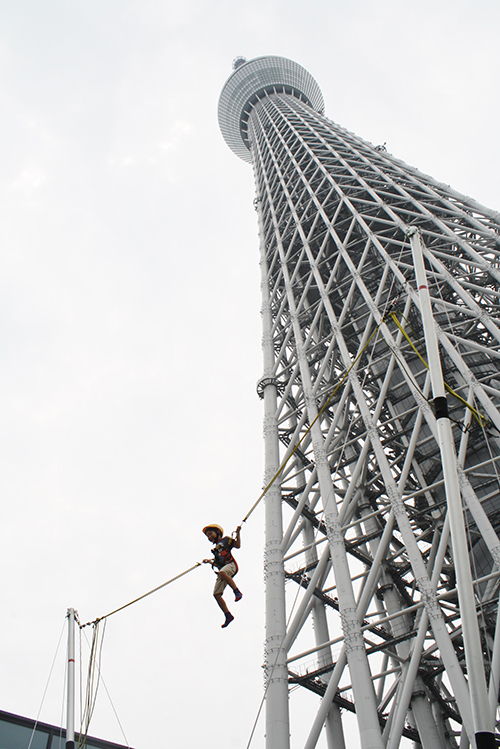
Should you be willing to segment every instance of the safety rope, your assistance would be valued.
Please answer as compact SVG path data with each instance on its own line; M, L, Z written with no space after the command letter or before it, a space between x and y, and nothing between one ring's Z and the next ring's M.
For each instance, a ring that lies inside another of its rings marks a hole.
M412 349L427 369L429 369L428 363L418 350L401 323L394 311L387 311L373 330L371 334L348 368L343 374L320 410L288 455L282 462L276 472L258 497L242 520L240 526L247 521L287 466L289 462L337 393L345 383L353 369L359 361L372 341L388 318L391 318ZM84 624L80 624L80 628L93 625L115 614L160 590L199 567L203 563L197 562L186 570L149 591L103 616ZM483 428L492 426L491 422L482 415L458 393L445 383L446 390L470 410L475 419ZM422 392L412 376L408 373L418 390ZM393 307L397 304L398 298L389 305ZM406 319L402 316L406 323L411 326ZM426 401L430 401L422 394Z
M480 426L492 426L492 422L481 414L470 404L452 388L445 382L444 384L446 391L458 400L465 407L469 409ZM390 315L396 325L424 366L429 370L429 366L425 358L420 353L412 341L396 316L395 312L391 312ZM406 322L408 322L404 317Z
M375 328L363 347L359 352L348 369L344 373L318 413L290 453L283 461L278 470L263 490L243 519L241 524L245 523L273 485L315 424L324 412L336 394L346 381L351 371L356 365L379 330L381 326L385 321L385 316ZM201 562L197 562L189 568L160 585L140 596L104 615L84 624L79 623L80 629L92 625L96 631L100 622L160 590L189 573L201 565ZM90 713L87 724L87 731L93 709L92 698L87 709ZM256 725L253 728L249 743L250 746ZM262 706L261 704L256 721L258 720ZM271 673L275 670L274 663Z
M83 672L82 663L82 633L89 648L89 661L86 690L85 707L85 712L82 705L80 705L81 725L77 749L81 749L85 747L88 733L97 695L97 688L101 683L106 693L125 742L125 747L131 747L105 681L101 669L101 657L104 635L104 630L101 635L101 641L99 649L99 656L97 659L97 645L96 641L97 637L98 624L95 625L92 637L92 646L90 643L84 630L80 629L80 676ZM88 706L91 705L91 710L87 721ZM96 672L98 679L96 686L94 687Z
M398 318L395 310L400 296L392 300L390 293L387 297L386 307L379 322L374 328L371 334L348 368L344 372L314 419L282 462L274 475L264 488L241 522L240 526L247 521L282 473L333 399L346 382L350 374L384 324L390 317L413 351L428 371L430 366L417 348ZM197 562L192 566L142 595L104 615L84 624L78 622L80 630L91 625L94 629L88 671L86 696L77 749L84 749L86 742L90 723L94 710L101 673L100 663L106 620L101 636L99 646L99 624L104 620L162 589L201 566L202 562ZM493 426L491 422L448 385L444 383L446 390L469 410L484 432L489 446L485 428ZM251 745L269 686L273 676L284 641L283 636L267 679L263 696L248 740L247 749ZM413 375L402 363L396 352L392 352L427 402L431 402L423 394ZM286 630L293 614L301 587L300 583L288 618ZM470 545L470 520L466 517L467 530ZM401 313L401 318L412 329L410 322ZM481 616L485 617L481 600ZM306 574L304 569L302 577Z
M429 368L425 359L417 349L400 323L394 311L385 314L375 328L363 347L355 358L350 366L345 372L319 412L290 453L284 460L270 481L265 487L242 521L242 524L245 523L283 471L286 466L323 413L340 388L344 385L350 373L364 353L374 337L386 321L388 317L391 317L396 325L426 368ZM464 406L471 410L473 415L480 425L490 426L491 422L483 416L470 404L450 387L445 383L446 390L460 401ZM391 305L392 307L397 302L397 298Z
M86 690L84 708L81 718L80 730L76 749L84 749L86 742L97 699L97 695L101 677L101 666L102 650L106 625L107 621L104 621L102 632L100 632L100 620L94 624L93 633L88 666Z
M316 416L292 450L286 459L284 459L279 468L270 481L265 487L259 496L243 519L241 525L246 522L282 472L301 444L325 410L338 391L343 385L351 372L380 328L385 320L384 317L375 328L363 347L344 374ZM79 624L81 629L88 626L95 626L101 621L108 618L154 593L158 591L194 570L203 563L197 562L186 570L144 594L138 597L103 616L95 619L84 624Z
M344 373L328 398L314 419L289 454L283 461L277 471L257 499L243 519L242 524L246 522L278 478L303 441L307 436L326 409L336 394L346 381L350 373L364 353L371 341L385 321L383 317L375 328L363 347L357 355L350 366Z
M156 592L191 572L202 564L201 562L197 562L189 568L167 581L144 594L127 603L105 615L94 620L80 625L80 629L88 626L95 625L102 620L106 619L115 614Z

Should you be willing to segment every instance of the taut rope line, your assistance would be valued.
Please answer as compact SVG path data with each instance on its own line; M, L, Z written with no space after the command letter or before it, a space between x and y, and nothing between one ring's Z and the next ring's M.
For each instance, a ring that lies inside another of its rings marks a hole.
M351 371L356 365L379 330L390 316L422 363L428 368L428 364L408 335L399 321L395 312L391 311L385 315L375 327L372 333L349 367L340 378L337 384L314 419L288 455L283 461L270 481L263 490L243 519L241 525L246 522L278 478L313 427L326 409L336 394L346 381ZM105 615L85 624L80 624L80 628L98 624L101 620L106 619L167 586L200 566L202 562L197 562L191 567L144 594ZM445 383L446 389L466 407L470 410L473 416L481 426L492 426L490 422L483 416L470 404Z
M80 628L96 624L102 620L108 618L114 614L117 613L139 601L163 588L192 571L203 563L198 562L186 570L153 589L109 613L90 622L80 625Z
M375 327L372 333L361 350L357 355L348 369L344 373L334 389L318 413L288 456L282 463L270 482L266 485L262 492L242 521L242 523L245 523L269 490L286 466L314 425L321 416L335 395L345 382L349 374L363 354L373 338L377 333L381 326L385 321L385 316Z

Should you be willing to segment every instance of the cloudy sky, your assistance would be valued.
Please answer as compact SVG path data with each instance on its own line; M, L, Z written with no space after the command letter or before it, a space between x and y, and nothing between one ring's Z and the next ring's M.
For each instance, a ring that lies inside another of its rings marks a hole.
M210 0L0 0L1 114L0 439L2 523L0 529L1 580L0 709L36 718L68 606L77 608L83 622L103 615L201 560L209 548L200 528L211 521L233 531L260 492L262 480L261 404L254 391L261 372L258 253L252 170L229 151L218 132L216 102L235 56L283 55L308 68L323 90L327 116L406 161L490 207L500 209L499 1L493 0ZM210 595L214 577L207 566L109 620L103 650L102 673L129 743L137 749L159 746L210 747L222 733L234 749L245 749L262 695L263 590L262 575L263 513L260 507L243 529L239 582L244 594L230 629L220 630L221 616ZM64 648L62 644L40 718L59 725L63 708ZM103 690L90 733L121 743L126 742ZM292 746L299 749L316 697L292 694ZM252 747L263 748L263 724L259 724Z

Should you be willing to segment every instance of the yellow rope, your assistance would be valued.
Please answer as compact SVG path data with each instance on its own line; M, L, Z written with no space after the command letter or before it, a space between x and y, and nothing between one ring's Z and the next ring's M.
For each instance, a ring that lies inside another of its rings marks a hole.
M374 330L365 345L356 357L349 368L340 379L339 382L315 418L288 456L282 463L277 471L271 480L266 486L242 521L243 524L250 516L275 482L312 428L327 407L334 396L345 382L349 374L365 351L369 344L384 322L386 318L384 316ZM487 419L479 413L476 409L445 383L446 390L468 408L480 425L490 423ZM394 312L390 312L389 314L414 351L427 369L429 368L427 362L422 356L415 346L402 326Z
M446 383L444 383L445 389L467 408L469 409L474 417L480 425L488 424L490 422L483 416L470 404ZM427 369L429 369L428 363L418 350L400 323L395 313L391 312L391 316L396 325L403 335L413 350Z
M309 433L314 425L323 413L335 395L345 382L351 371L359 360L385 320L384 317L374 329L368 340L339 381L337 385L334 389L317 415L311 423L286 459L282 463L270 482L266 486L260 495L242 521L243 524L250 516L267 493L278 477L282 472L305 438Z
M288 455L283 461L270 481L263 490L243 519L242 523L246 522L285 468L315 424L324 412L333 398L346 381L349 375L364 353L386 319L385 315L374 329L372 333L349 367L344 373L320 410L314 419ZM144 594L103 616L79 626L81 628L98 624L101 620L106 619L172 583L197 568L202 563L198 562L186 570ZM488 425L489 421L484 417L469 403L445 383L446 390L456 398L469 409L480 425ZM428 363L418 350L401 324L394 312L389 312L390 316L424 366L429 369Z
M79 626L82 628L90 625L94 625L103 620L141 600L165 587L183 576L184 576L202 564L200 561L193 565L193 566L146 593L118 608L103 616L98 618L91 622L87 622L87 623Z
M255 509L274 483L309 432L325 410L332 399L345 382L349 374L362 355L382 324L383 319L375 328L368 340L356 357L349 368L340 379L338 383L315 418L291 452L287 458L283 461L278 470L262 492L258 498L244 518L242 523L246 522ZM186 570L153 589L107 614L92 621L79 626L82 630L84 627L98 624L101 620L106 619L165 587L173 582L189 573L202 564L198 562Z

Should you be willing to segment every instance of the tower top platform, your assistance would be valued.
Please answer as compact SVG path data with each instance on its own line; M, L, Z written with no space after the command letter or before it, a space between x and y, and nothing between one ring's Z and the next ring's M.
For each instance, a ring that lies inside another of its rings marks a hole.
M224 139L231 150L244 161L251 163L250 145L248 138L248 119L253 107L264 95L274 93L286 93L300 99L320 113L324 113L324 103L321 91L314 78L300 65L286 58L275 56L262 56L245 62L243 58L237 58L237 66L223 87L218 104L218 121Z

